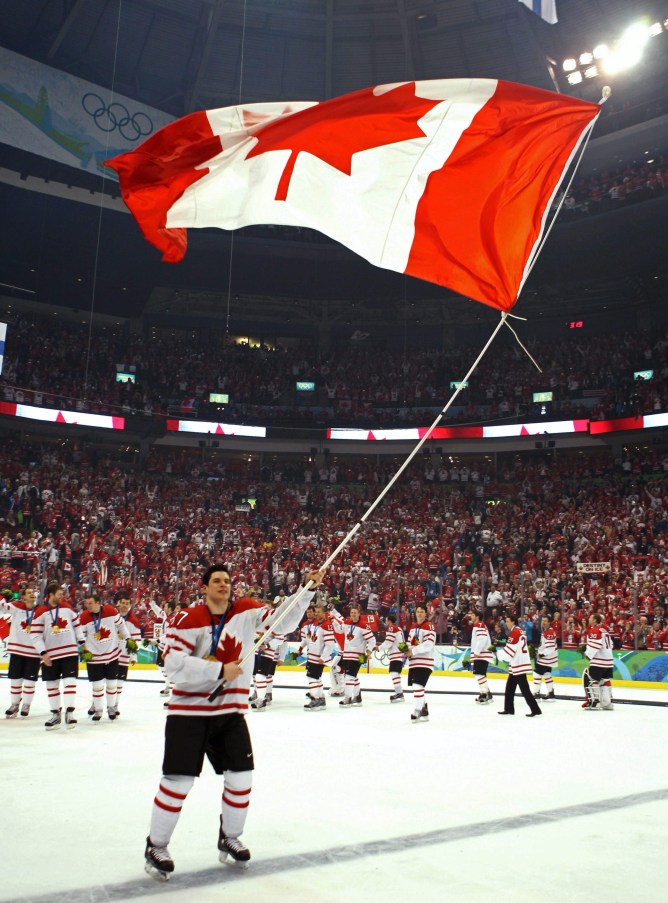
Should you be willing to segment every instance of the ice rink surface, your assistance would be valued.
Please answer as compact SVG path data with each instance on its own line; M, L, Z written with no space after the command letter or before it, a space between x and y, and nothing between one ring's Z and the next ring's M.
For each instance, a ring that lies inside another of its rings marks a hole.
M364 705L343 710L330 698L325 711L304 712L304 674L278 672L272 709L248 714L257 768L244 840L253 854L248 872L219 864L216 846L222 782L207 766L188 797L170 847L177 868L169 883L156 883L143 870L144 847L161 764L164 709L151 673L136 672L123 693L120 720L93 725L85 714L90 698L87 683L79 681L77 729L47 732L45 690L40 686L29 719L0 720L0 758L3 824L0 845L0 901L92 903L117 900L180 903L308 900L315 903L361 900L450 900L460 903L509 899L516 903L567 903L598 900L640 903L668 898L668 708L668 691L617 689L615 712L585 713L577 700L542 703L543 717L527 719L525 702L517 697L515 717L499 717L503 681L491 681L495 704L477 707L473 678L432 677L428 687L429 723L410 724L412 701L391 705L387 676L362 674ZM558 684L557 696L581 696L578 686ZM5 710L10 684L0 680L0 703Z

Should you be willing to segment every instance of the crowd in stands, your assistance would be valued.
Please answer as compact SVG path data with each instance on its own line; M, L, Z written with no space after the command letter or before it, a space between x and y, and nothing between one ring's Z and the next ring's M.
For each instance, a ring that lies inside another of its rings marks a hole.
M644 162L628 164L613 170L593 173L585 177L576 179L566 195L560 216L565 220L612 210L660 196L668 189L668 156L661 154Z
M311 346L273 349L225 343L222 336L181 333L142 336L107 330L95 331L89 344L88 329L12 315L9 320L0 400L64 409L161 418L168 416L265 425L390 427L402 422L420 426L428 425L452 394L451 383L463 377L480 349L462 344L445 350L417 349L405 354L375 345L372 341L339 343L321 358ZM587 336L573 329L559 342L540 340L527 341L528 348L543 371L539 372L509 334L499 336L447 416L450 422L477 423L524 417L606 419L668 410L668 332ZM136 368L136 382L116 382L116 366ZM300 396L295 391L296 380L314 382L316 392ZM227 393L230 403L223 407L209 405L209 393ZM534 404L533 393L552 392L552 402ZM651 378L634 378L638 371L653 371Z
M577 647L590 612L601 611L619 649L668 649L668 445L613 458L609 451L499 454L496 463L474 458L416 461L331 566L320 591L326 603L344 612L354 600L369 614L397 613L400 625L410 624L415 603L426 600L440 642L468 645L472 623L482 610L497 642L505 640L504 613L519 613L531 642L538 638L541 613L549 616L565 649ZM392 473L392 466L351 458L291 465L277 457L270 468L219 453L154 448L145 467L127 465L71 443L26 446L7 440L0 451L0 586L19 591L29 580L42 588L53 577L65 585L71 602L80 606L91 586L110 601L121 588L129 588L145 634L151 637L153 616L148 602L189 604L199 596L201 571L214 559L229 563L236 594L269 599L294 591L304 573L322 563L369 506ZM608 573L579 573L577 565L610 562Z

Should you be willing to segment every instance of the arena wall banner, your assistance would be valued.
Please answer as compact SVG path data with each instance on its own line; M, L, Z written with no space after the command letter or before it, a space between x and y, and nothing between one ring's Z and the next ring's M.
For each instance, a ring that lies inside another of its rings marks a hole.
M214 422L186 420L166 420L166 427L168 431L188 432L192 433L265 438L267 432L265 427L239 425Z
M105 429L124 430L125 426L125 418L116 416L95 414L83 412L45 408L16 403L0 402L0 414L47 422L58 423L62 425L72 425L87 426Z
M172 121L173 117L119 94L0 47L0 142L117 181L116 173L103 165L105 160L133 149L150 135Z

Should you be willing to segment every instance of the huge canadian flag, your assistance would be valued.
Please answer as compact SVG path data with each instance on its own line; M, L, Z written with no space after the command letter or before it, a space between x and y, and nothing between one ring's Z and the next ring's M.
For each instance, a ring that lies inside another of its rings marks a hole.
M487 78L410 82L373 87L322 102L252 104L194 113L166 126L133 151L108 162L118 173L123 197L148 240L163 251L163 259L176 263L187 250L186 228L214 226L229 230L255 224L281 224L313 228L331 237L378 266L437 283L504 311L513 307L544 230L547 213L565 171L600 111L599 105L530 87Z

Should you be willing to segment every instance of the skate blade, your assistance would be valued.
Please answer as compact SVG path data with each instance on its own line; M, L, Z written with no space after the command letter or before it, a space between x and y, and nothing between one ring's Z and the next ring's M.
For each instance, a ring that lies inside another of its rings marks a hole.
M238 870L247 870L249 867L250 861L240 861L235 859L226 852L222 851L219 854L219 860L221 863Z
M170 873L165 872L160 870L156 868L152 865L150 863L146 862L144 867L147 874L155 880L159 882L165 882L169 881L170 877Z
M65 726L67 730L72 730L76 728L76 723L65 723L67 724Z

